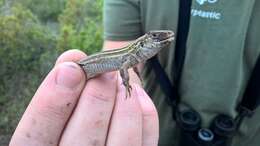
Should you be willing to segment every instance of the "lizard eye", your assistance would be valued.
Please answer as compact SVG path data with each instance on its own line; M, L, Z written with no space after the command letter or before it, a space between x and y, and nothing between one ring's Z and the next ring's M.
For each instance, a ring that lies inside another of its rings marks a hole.
M140 42L140 46L143 47L144 45L144 43L142 42Z
M157 34L153 33L155 34L152 34L153 37L157 37Z

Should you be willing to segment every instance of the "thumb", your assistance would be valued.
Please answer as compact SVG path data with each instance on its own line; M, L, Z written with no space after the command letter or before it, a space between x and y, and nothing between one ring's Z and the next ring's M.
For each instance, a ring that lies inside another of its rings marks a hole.
M23 116L14 134L10 145L45 145L46 143L50 144L57 145L62 132L77 102L85 83L85 77L84 73L80 67L76 64L71 62L66 62L58 65L51 71L42 83L37 91L28 107Z

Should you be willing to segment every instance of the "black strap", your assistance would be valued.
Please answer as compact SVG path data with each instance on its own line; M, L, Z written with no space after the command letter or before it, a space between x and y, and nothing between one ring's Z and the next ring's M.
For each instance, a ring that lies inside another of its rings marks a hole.
M240 109L239 109L241 116L251 116L254 112L256 108L260 105L260 56L258 56L258 58L256 62L255 66L251 74L251 76L248 82L246 89L244 93L244 95L239 106Z
M157 81L158 81L160 85L162 90L165 94L167 97L167 103L170 105L175 107L176 105L176 101L177 93L176 89L177 89L171 82L166 73L159 62L157 56L155 56L149 60L152 67L155 73Z
M176 105L178 101L178 87L181 74L182 67L184 62L186 46L187 38L189 29L189 25L191 6L192 0L180 0L179 3L179 9L178 24L177 37L176 42L175 57L173 65L174 77L173 75L174 81L174 83L172 84L164 70L160 64L156 56L149 60L155 73L157 78L158 78L161 88L168 98L167 97L168 102L173 108L174 112L176 109Z
M173 74L174 80L176 87L179 87L179 84L181 76L183 66L184 62L186 49L186 45L189 29L190 21L190 17L192 0L180 0L179 3L179 11L178 22L178 26L176 42L175 53L175 57L173 65ZM177 90L178 92L178 89Z

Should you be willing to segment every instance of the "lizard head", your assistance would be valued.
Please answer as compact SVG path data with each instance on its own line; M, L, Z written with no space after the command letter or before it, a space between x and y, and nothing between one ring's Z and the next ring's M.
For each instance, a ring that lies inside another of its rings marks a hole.
M159 48L163 48L169 45L174 39L174 32L169 30L157 30L155 31L151 31L147 32L144 38L144 45L147 45L147 48L149 45L149 48L153 49L155 47Z
M174 32L169 30L157 30L155 31L151 31L147 32L147 39L149 39L154 42L161 43L165 43L173 41L174 37Z
M150 31L148 32L143 36L138 39L134 45L136 46L140 46L141 49L143 54L145 55L147 59L150 58L156 54L163 48L168 46L174 39L174 32L169 30L157 30L155 31Z

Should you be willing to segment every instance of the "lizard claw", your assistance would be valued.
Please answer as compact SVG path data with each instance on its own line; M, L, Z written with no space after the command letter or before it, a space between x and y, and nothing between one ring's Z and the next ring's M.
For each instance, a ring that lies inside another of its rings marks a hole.
M126 92L125 90L126 94L126 97L125 95L126 99L129 97L131 97L131 93L132 89L131 85L127 84L128 85L125 85Z
M123 82L124 87L125 85L126 93L126 99L129 97L131 97L131 93L132 89L131 85L127 82Z
M128 86L126 86L126 99L127 97L127 92L130 98L131 97L131 93L132 89L131 85L128 84Z

